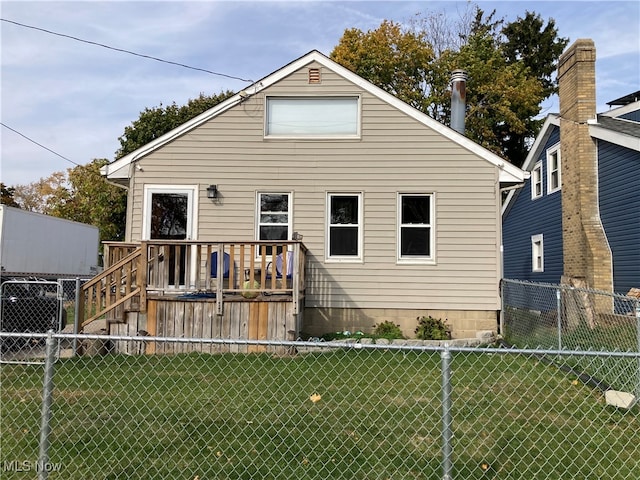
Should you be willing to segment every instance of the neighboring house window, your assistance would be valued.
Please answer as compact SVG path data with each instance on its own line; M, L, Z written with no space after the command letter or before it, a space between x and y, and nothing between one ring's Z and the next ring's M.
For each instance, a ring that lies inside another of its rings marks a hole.
M561 189L561 172L560 149L560 145L555 146L547 151L547 193L552 193Z
M542 196L542 162L537 162L532 172L531 179L531 193L532 199L538 198Z
M534 235L531 237L532 247L532 272L544 272L544 254L543 235Z
M403 261L432 261L434 257L434 235L433 194L399 194L398 205L398 260Z
M327 241L328 251L327 258L333 260L361 260L362 256L362 194L344 193L329 193L327 199L327 217L328 221L327 234Z
M359 123L359 97L267 97L265 133L266 136L286 137L356 137L360 134Z
M258 193L257 204L258 211L257 220L257 236L258 240L276 241L281 240L290 240L292 229L291 200L291 193ZM271 247L267 247L267 254L271 254Z

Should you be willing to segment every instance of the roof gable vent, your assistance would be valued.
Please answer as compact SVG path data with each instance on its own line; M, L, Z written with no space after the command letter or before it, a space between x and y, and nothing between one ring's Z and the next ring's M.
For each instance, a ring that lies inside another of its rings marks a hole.
M308 73L308 83L311 84L317 84L321 83L321 75L320 68L309 68Z

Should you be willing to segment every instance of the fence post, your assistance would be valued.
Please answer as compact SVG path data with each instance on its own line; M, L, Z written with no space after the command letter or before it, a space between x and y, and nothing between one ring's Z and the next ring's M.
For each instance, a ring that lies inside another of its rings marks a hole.
M500 285L500 290L501 308L499 314L499 331L498 333L504 337L505 336L504 327L505 303L505 280L501 278Z
M451 356L449 349L448 344L445 344L444 349L441 353L442 383L442 455L443 480L452 480L452 462L451 457L452 453L451 438L452 440L451 419L451 372L450 368Z
M562 332L562 324L561 301L561 292L560 288L556 288L556 297L557 319L558 345L558 350L562 350L562 342L561 338Z
M56 343L53 337L53 331L49 330L46 340L46 356L44 372L42 409L41 414L41 423L39 447L39 454L37 466L38 476L38 480L46 480L48 476L48 467L49 463L48 452L49 448L50 422L51 411L53 391L53 379L56 348L55 347Z
M77 276L75 286L75 297L74 320L74 326L73 330L74 336L72 343L72 354L74 357L78 355L78 341L77 336L79 329L79 324L80 309L79 307L80 303L81 285L80 280Z
M635 303L636 328L637 342L637 350L640 354L640 300L636 300ZM636 398L640 398L640 358L637 359L638 365L638 369L636 385Z

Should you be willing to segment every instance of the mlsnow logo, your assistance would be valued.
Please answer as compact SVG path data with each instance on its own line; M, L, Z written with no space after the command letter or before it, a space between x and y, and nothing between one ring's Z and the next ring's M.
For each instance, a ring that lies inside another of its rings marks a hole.
M62 470L60 463L36 462L26 460L24 461L12 460L14 461L2 461L2 471L7 472L29 472L33 471L40 472L58 472Z

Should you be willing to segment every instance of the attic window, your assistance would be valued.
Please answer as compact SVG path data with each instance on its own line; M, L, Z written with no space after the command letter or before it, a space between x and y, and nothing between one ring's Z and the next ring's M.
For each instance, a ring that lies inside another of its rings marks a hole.
M308 71L308 83L311 84L317 84L321 83L321 78L320 69L318 68L310 68Z
M351 138L359 136L359 97L344 96L330 97L318 96L314 97L267 97L267 103L265 125L265 136L270 137L309 138Z

